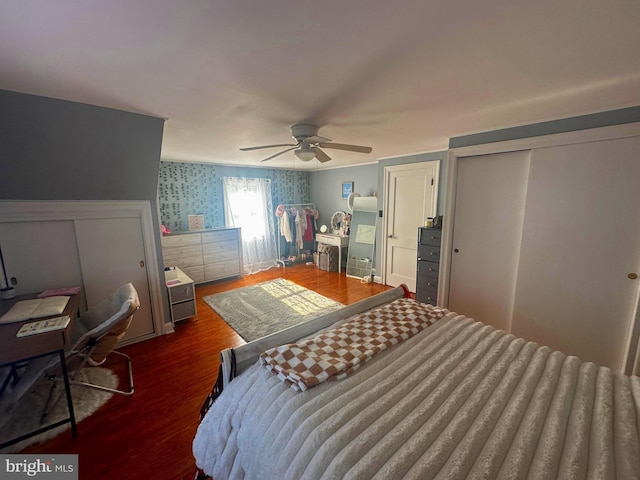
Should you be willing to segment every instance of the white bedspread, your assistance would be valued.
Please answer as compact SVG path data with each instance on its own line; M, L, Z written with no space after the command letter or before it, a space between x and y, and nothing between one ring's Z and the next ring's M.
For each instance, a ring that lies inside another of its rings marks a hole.
M303 392L295 392L257 363L231 383L214 404L199 427L193 446L197 465L216 479L401 479L521 479L636 479L640 478L640 378L612 374L609 370L525 341L451 312L446 317L412 338L381 353L347 379L322 384Z

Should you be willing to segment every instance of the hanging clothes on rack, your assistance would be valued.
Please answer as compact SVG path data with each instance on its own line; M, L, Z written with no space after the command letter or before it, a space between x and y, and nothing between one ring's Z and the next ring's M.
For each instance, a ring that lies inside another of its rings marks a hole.
M278 263L284 264L285 259L291 261L300 260L303 253L308 254L315 250L315 235L319 213L313 203L304 203L300 204L281 204L277 206L275 214L278 218Z

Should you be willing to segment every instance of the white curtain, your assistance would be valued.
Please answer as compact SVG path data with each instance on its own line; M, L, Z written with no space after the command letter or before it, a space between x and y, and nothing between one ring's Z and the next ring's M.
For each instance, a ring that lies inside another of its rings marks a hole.
M243 247L243 257L245 273L250 274L276 266L277 252L271 193L271 183L269 179L255 178L223 177L223 184L225 208L225 222L227 226L240 227Z

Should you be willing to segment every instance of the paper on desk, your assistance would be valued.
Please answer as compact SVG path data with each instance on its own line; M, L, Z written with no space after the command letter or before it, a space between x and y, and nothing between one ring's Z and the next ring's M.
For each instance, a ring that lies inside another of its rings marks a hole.
M66 328L70 321L70 317L67 315L24 324L17 333L16 337L20 338L21 337L58 330L62 330Z
M21 321L33 318L38 318L55 315L60 315L64 310L70 297L68 296L53 296L45 298L19 301L14 304L11 309L0 318L0 323L9 323Z

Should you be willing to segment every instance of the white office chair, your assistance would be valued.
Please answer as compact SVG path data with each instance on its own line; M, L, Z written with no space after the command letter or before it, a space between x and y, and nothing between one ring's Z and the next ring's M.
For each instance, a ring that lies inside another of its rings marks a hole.
M139 301L137 293L132 284L128 283L120 287L107 298L81 316L74 325L71 334L72 349L66 354L67 366L69 370L70 383L109 392L128 396L134 393L132 362L129 356L114 349L118 342L125 334L131 323L135 312L139 307ZM86 366L97 366L103 364L111 353L125 358L127 362L129 390L119 390L91 383L79 381L75 379L78 372Z

